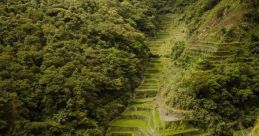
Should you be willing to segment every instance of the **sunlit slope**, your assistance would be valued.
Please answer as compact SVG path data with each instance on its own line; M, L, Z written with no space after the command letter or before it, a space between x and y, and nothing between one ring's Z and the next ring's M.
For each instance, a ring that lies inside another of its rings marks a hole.
M172 46L175 38L179 38L174 34L178 34L182 33L173 23L175 15L171 13L166 15L161 18L162 22L161 25L162 30L158 33L156 38L149 39L148 43L151 53L158 57L151 58L150 63L145 72L143 82L135 91L134 98L131 103L125 111L116 119L111 122L106 134L108 136L126 136L130 135L133 136L137 135L154 136L166 136L186 134L198 134L199 130L191 127L187 125L188 123L183 120L182 121L180 117L174 120L164 120L165 113L161 114L161 110L162 102L159 94L161 94L163 86L164 79L163 77L170 62L170 58L167 57L170 55ZM183 114L180 111L179 114Z

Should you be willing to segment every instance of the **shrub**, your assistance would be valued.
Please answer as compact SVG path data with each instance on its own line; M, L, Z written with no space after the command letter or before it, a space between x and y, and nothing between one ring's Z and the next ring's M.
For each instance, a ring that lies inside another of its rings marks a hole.
M177 42L176 42L174 47L172 47L171 51L172 49L171 54L171 58L174 60L176 60L181 56L185 49L185 43L183 41L179 41Z

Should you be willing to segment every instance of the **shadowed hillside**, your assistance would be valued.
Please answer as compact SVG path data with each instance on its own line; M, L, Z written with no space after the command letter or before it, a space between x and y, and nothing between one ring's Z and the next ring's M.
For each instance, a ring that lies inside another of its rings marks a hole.
M154 35L158 27L157 15L161 12L166 11L163 1L151 0L131 1L109 0L2 0L0 2L0 135L14 136L43 135L57 136L64 135L103 135L105 128L109 122L119 114L124 109L132 95L132 91L140 84L142 78L143 70L149 59L149 50L145 43L145 35Z

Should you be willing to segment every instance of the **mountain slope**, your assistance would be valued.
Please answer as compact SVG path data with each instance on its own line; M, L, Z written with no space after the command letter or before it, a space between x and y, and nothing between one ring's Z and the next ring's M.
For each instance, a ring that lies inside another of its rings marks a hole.
M153 57L146 68L144 74L144 78L142 84L135 90L133 99L124 112L117 118L111 122L107 131L106 136L122 136L131 135L136 136L140 135L145 136L161 136L184 135L199 135L202 131L190 125L188 120L183 119L184 113L188 112L190 111L174 111L175 113L167 114L165 110L163 98L161 98L159 94L162 93L161 89L164 85L168 84L164 77L164 72L165 74L170 63L170 49L172 48L174 40L179 38L183 36L182 31L184 27L174 25L175 18L177 18L177 14L172 13L168 13L161 16L160 21L161 21L160 28L155 38L151 37L148 42L148 47L149 47Z
M145 35L153 35L156 31L158 22L156 17L164 2L155 0L97 0L0 0L0 37L0 135L16 136L31 135L103 135L106 126L114 117L124 109L132 95L132 90L140 84L144 67L148 61L149 53L148 49L145 43Z
M171 59L174 64L171 68L173 70L177 68L181 70L175 75L171 76L172 83L166 90L163 97L166 98L166 104L173 109L174 108L193 111L189 117L192 122L200 127L205 128L213 135L231 135L237 130L252 126L259 112L258 76L258 29L258 1L224 0L203 0L193 1L176 1L174 12L181 13L177 24L186 24L189 36L187 40L177 42L172 49Z

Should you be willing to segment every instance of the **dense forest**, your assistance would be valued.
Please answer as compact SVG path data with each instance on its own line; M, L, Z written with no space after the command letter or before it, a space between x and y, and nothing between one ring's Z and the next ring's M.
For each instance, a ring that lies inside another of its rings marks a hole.
M170 59L171 69L182 69L176 72L177 78L172 77L168 87L163 95L163 99L169 108L190 111L185 118L189 124L198 128L210 136L227 136L231 135L242 136L237 133L249 132L255 136L259 133L259 71L258 67L259 57L259 0L254 0L0 0L0 136L104 136L110 122L118 117L126 108L133 98L135 89L142 84L145 70L152 58L166 57ZM170 51L170 55L155 55L151 53L148 41L158 36L163 22L162 17L168 13L177 15L173 22L175 26L185 24L187 30L182 32L188 35L185 41L176 41ZM196 52L192 52L194 47Z
M0 2L0 100L0 135L73 135L102 135L108 122L122 110L127 103L134 89L139 85L144 66L147 62L150 55L149 50L145 44L145 35L155 35L158 22L155 17L166 10L163 5L164 1L149 0L64 0L5 0Z

